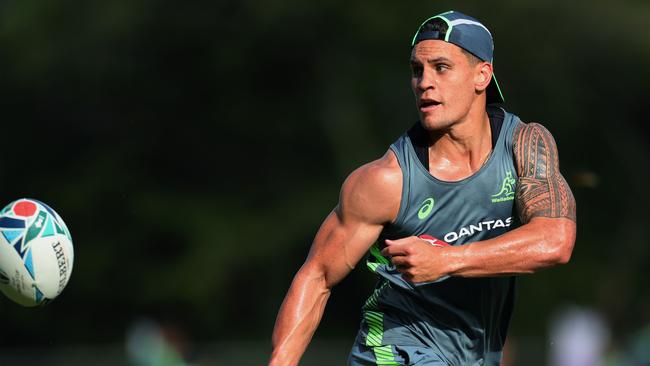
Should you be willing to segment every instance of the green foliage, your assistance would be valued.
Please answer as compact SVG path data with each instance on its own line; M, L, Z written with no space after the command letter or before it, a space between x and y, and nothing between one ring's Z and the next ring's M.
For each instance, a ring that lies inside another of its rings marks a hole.
M347 174L357 166L382 155L391 142L416 119L408 83L408 42L418 24L430 14L460 6L453 1L387 3L323 1L157 2L144 0L97 2L7 1L0 5L3 118L2 193L5 203L24 195L49 202L64 217L72 233L77 255L71 282L62 297L41 311L20 309L2 300L6 328L59 324L55 318L75 319L55 336L19 330L3 343L97 341L120 339L128 323L142 314L185 325L197 338L269 336L277 308L322 219L336 205L338 188ZM495 67L510 110L527 120L541 121L557 136L563 167L578 200L580 230L572 264L523 279L514 325L517 332L539 334L549 313L560 304L579 302L602 310L622 333L650 319L650 296L645 285L650 248L644 226L648 219L647 168L648 148L646 114L650 35L646 31L650 8L645 1L466 2L459 10L475 15L490 27L496 40ZM355 273L335 294L330 308L342 316L324 319L328 327L349 333L358 323L358 307L371 289L372 277Z

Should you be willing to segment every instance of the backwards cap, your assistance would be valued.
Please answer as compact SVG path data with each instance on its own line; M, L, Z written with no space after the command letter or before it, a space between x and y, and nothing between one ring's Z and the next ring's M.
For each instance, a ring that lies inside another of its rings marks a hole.
M481 60L493 63L493 57L494 45L492 36L488 29L476 19L462 13L454 11L450 11L430 17L423 22L414 36L411 43L411 47L424 40L440 40L454 44L469 52ZM503 95L497 82L494 73L486 91L487 103L504 103ZM447 32L442 32L435 30L429 30L425 25L435 19L439 19L447 24Z

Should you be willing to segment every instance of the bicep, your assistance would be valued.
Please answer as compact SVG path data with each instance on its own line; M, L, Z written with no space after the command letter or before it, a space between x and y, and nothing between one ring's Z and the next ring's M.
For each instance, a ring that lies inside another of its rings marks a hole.
M522 223L528 223L533 217L565 218L576 221L576 207L575 200L568 184L560 172L559 167L559 158L556 144L550 132L541 125L534 123L521 124L515 129L513 146L519 179L516 189L516 204Z
M393 155L387 153L383 158L359 168L348 177L342 187L338 205L330 214L321 226L315 238L306 263L304 267L324 276L328 287L332 286L344 278L356 265L379 236L385 224L394 220L399 209L402 180L401 171Z

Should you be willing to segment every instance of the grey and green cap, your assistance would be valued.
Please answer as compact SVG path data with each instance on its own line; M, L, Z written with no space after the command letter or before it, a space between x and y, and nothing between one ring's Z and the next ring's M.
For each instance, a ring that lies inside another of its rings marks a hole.
M449 11L431 17L424 21L418 29L411 42L411 47L424 40L440 40L454 44L462 48L475 56L481 60L493 63L493 59L494 45L492 36L489 30L482 24L474 18L456 11ZM504 103L504 98L496 79L494 73L486 91L487 95L487 103ZM425 25L436 19L439 19L448 25L446 32L432 30Z

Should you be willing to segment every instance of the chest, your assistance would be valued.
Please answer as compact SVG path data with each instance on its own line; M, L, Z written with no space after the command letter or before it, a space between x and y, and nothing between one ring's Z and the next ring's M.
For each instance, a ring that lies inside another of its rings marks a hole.
M500 235L517 226L515 210L515 191L517 180L514 164L511 158L500 156L490 161L475 174L459 182L448 182L439 180L414 163L407 171L400 213L396 221L386 231L386 238L427 234L443 240L453 245L461 245L468 242L488 239Z

